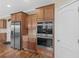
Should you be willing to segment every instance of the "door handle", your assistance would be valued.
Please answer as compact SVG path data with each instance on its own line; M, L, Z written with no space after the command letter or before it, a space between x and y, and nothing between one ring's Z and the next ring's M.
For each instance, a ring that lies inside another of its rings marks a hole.
M57 42L60 42L60 40L57 40Z
M79 45L79 41L78 39L78 43Z

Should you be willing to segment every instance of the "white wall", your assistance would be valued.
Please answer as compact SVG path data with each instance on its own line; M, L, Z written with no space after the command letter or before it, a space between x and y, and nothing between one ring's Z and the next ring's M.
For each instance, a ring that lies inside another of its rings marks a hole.
M78 57L79 59L79 42L78 44L79 36L79 17L78 13L79 1L77 2L76 2L70 5L58 10L56 9L55 25L55 57L60 58L58 57L63 58L73 58L76 57L74 58Z

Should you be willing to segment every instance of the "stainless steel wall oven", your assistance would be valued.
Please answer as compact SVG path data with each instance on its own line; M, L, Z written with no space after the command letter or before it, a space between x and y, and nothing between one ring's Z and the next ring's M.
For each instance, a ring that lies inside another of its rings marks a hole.
M54 26L52 21L39 21L41 22L37 22L37 45L45 47L54 47L52 46L53 40L53 26Z

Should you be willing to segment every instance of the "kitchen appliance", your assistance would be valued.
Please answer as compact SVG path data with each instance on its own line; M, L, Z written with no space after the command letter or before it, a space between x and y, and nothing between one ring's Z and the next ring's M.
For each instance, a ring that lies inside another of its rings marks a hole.
M38 45L44 46L47 47L52 47L52 39L42 38L38 37L37 39Z
M11 46L12 48L21 49L21 45L22 47L21 43L22 45L21 36L21 22L17 21L16 22L12 22L11 25Z
M42 21L44 22L38 22L37 25L37 33L44 34L52 34L52 24L53 26L52 22L46 22Z
M37 22L37 44L38 46L49 47L53 47L53 35L54 37L53 32L53 28L54 26L52 21L39 21L41 22Z

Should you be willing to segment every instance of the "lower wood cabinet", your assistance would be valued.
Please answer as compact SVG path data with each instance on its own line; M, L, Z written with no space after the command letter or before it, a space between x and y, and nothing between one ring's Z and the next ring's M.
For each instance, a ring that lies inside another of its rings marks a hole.
M37 45L35 41L29 41L29 49L33 51L36 51L36 45ZM32 39L31 38L31 40L32 40Z
M0 43L6 42L7 38L6 40L7 37L7 34L5 33L0 33Z
M24 35L23 35L22 39L23 37L22 42L22 48L25 50L27 50L29 45L28 36Z
M36 42L34 41L35 39L28 38L28 36L24 35L23 38L22 43L22 47L24 50L28 50L35 51L36 49Z

